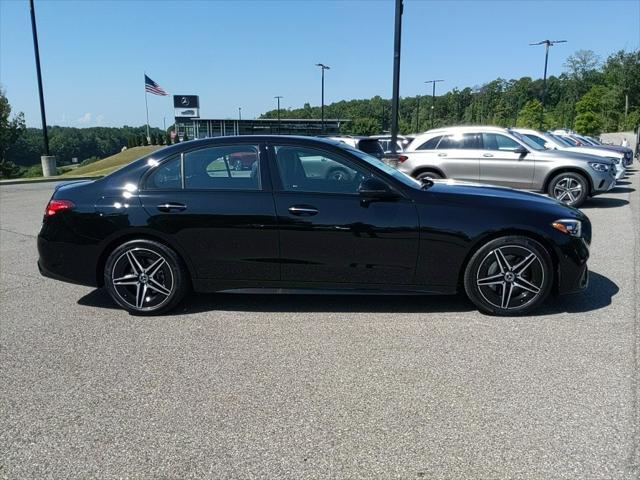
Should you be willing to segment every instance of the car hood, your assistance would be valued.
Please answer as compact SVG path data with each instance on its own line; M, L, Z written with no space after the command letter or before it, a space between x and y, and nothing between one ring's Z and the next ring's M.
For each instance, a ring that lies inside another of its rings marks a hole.
M541 151L533 152L537 158L559 159L559 160L564 159L579 161L592 162L596 161L599 163L614 164L612 159L605 157L597 156L585 153L575 152L577 151L559 150L545 150Z
M466 205L470 205L469 201L475 199L480 204L489 204L498 208L521 208L525 210L531 208L552 211L561 218L581 218L585 216L578 210L546 196L540 194L504 187L445 179L443 180L433 180L432 185L425 189L425 192L441 196L446 200L457 201L458 199Z
M623 152L619 152L611 150L602 149L595 147L587 146L582 147L569 147L561 149L561 151L566 152L572 152L586 154L595 156L599 158L605 158L606 156L610 157L621 158L623 157Z

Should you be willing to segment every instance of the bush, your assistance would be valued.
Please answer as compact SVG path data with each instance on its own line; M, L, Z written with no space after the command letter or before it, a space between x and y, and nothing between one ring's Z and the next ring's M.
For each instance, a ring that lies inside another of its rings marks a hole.
M29 167L24 171L22 176L26 178L41 177L43 176L42 168L41 164L36 164Z
M100 158L96 156L92 156L92 157L86 159L82 161L79 165L80 166L84 166L95 162L100 160Z

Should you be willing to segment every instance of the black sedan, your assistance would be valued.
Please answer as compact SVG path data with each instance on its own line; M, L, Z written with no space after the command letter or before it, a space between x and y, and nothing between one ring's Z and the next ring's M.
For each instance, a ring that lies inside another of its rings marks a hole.
M99 180L60 184L47 205L38 242L40 272L45 276L90 286L106 287L116 303L133 314L158 314L174 308L191 289L201 292L227 291L455 294L462 289L483 312L502 315L523 314L538 306L552 293L570 293L584 288L588 280L587 263L592 225L583 213L540 195L509 189L443 181L417 182L373 157L337 141L312 138L276 136L241 136L190 141L159 150ZM236 158L253 158L253 164L242 169L233 168Z

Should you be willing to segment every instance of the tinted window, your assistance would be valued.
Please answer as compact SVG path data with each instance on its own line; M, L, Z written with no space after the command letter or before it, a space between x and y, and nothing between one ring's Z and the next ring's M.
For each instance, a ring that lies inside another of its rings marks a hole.
M470 133L466 133L464 134L456 134L444 136L437 146L437 150L444 149L476 149L480 148L479 138L478 134Z
M290 191L334 193L356 193L361 182L365 178L371 176L368 172L350 161L332 153L310 148L291 146L275 146L276 161L284 190Z
M377 139L372 139L368 140L360 140L358 144L358 149L375 156L381 157L384 155L384 151L381 145Z
M257 145L237 145L235 146L222 146L205 148L184 153L184 163L185 189L231 189L254 190L260 189L259 159L259 150Z
M428 140L417 148L417 150L430 150L435 149L442 136L437 136Z
M485 150L489 150L512 151L517 149L521 146L514 140L510 139L510 138L500 134L488 133L482 133L483 146Z
M545 147L546 141L546 140L542 138L535 135L529 134L525 134L525 136L535 143L541 147Z
M146 184L147 189L181 189L180 157L178 156L170 159L157 166L147 179Z

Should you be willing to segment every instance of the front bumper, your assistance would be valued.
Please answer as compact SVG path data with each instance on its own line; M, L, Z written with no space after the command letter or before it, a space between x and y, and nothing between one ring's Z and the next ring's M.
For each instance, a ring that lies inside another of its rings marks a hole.
M593 195L600 193L606 192L614 188L616 184L616 177L614 172L611 170L607 172L597 172L595 171L591 172L591 179L593 187L591 193Z
M557 294L568 294L577 292L587 288L589 279L589 272L587 264L589 256L589 246L583 238L570 238L565 244L561 246L558 254L557 285Z

